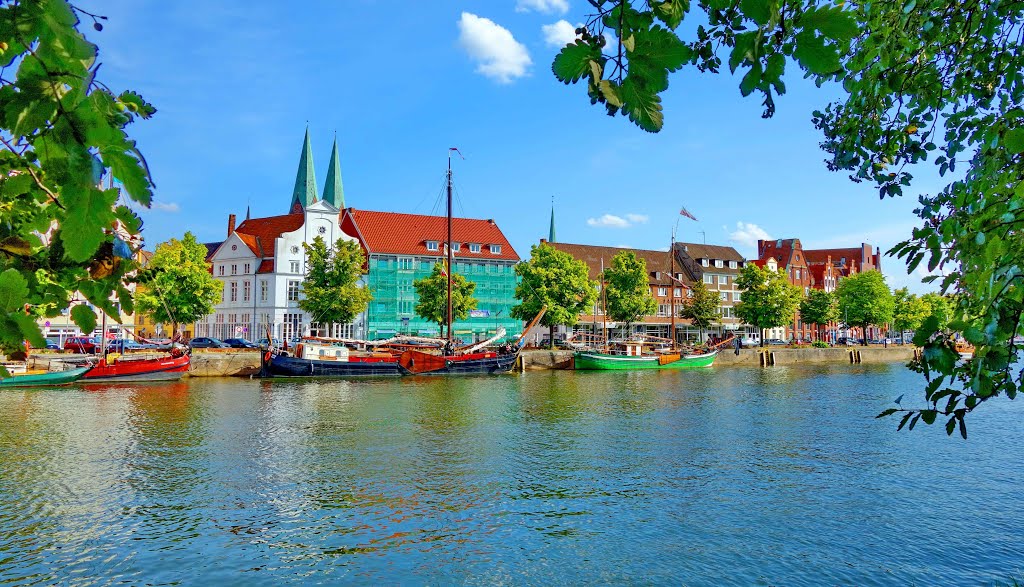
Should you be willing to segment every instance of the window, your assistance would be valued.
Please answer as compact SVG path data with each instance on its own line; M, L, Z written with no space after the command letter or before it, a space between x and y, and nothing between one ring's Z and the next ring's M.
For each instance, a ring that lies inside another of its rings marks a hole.
M145 318L143 315L139 314L138 316L137 314L137 322L139 326L145 325Z
M799 269L795 269L795 277L798 281L799 280L801 279L801 270Z
M708 267L709 265L709 259L703 258L705 259L701 259L701 265L705 267Z
M398 259L398 268L401 270L413 270L413 260L414 259L410 258L403 257Z
M219 276L224 276L225 272L225 266L222 264L220 264L218 268L218 272Z
M290 272L294 274L296 274L300 272L300 261L295 260L291 260L293 261L290 261Z
M411 315L413 312L413 300L400 300L398 303L398 313L405 315Z
M233 275L237 275L237 264L232 264L231 266L231 270L230 274Z
M739 292L733 292L733 298L734 302L739 302L741 297L741 293Z
M728 292L723 291L721 292L720 293L720 297L721 301L728 301Z
M251 270L251 266L249 263L245 263L244 266L244 272L245 274L249 274Z
M243 284L243 301L247 302L250 301L251 291L251 286L250 282L246 281Z
M667 288L665 287L658 287L657 292L658 297L663 297L667 295Z
M287 301L292 302L297 302L299 299L299 288L300 282L297 280L288 280L287 285Z
M260 302L266 302L268 298L268 280L260 280Z
M230 296L229 300L232 302L238 301L237 300L238 285L235 280L230 283Z
M455 252L459 252L460 250L460 243L458 242L453 242L452 245L452 251Z
M675 289L674 287L674 292L673 294L675 298L680 298L681 296L681 288L677 287Z
M501 246L492 244L491 246L490 244L490 252L493 254L500 254L501 252Z
M729 268L732 269L736 269L737 267L737 263L738 262L730 260L732 261L729 261Z
M439 247L437 246L439 245L438 241L426 241L426 247L428 251L438 251Z
M471 243L469 244L470 252L473 253L480 253L481 251L481 244Z
M706 284L710 284L714 283L714 276L709 274L705 274L703 277L703 282Z
M688 298L692 298L694 294L692 289L687 289L687 296Z
M661 279L661 273L660 271L657 271L654 273L656 281Z
M241 317L241 322L245 324L248 324L250 320L250 315L248 314L242 314Z
M726 275L718 275L718 284L721 285L727 285L728 283L728 276Z
M723 268L724 266L724 261L722 260L715 260L715 267L718 268Z
M658 307L657 316L661 317L670 316L669 309L669 305L665 304L660 304Z
M228 316L228 320L227 320L229 324L234 324L237 320L236 321L237 315L235 314L229 314Z

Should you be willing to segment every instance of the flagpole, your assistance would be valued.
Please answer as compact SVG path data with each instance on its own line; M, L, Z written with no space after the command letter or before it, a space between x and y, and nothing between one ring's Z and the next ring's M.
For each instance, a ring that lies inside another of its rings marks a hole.
M451 159L451 149L449 149L448 154L447 187L447 279L447 311L446 315L447 339L450 343L452 339L452 320L453 316L452 301L452 263L453 259L452 240L452 182Z

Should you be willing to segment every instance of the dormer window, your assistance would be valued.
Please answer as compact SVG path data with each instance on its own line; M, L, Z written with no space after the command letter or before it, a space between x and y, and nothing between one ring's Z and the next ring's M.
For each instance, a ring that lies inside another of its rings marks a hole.
M718 268L723 268L724 266L724 261L722 260L715 260L715 267Z
M491 253L494 254L500 254L501 252L501 245L491 244L489 247Z
M426 247L428 251L438 251L439 249L439 242L437 241L428 240L427 242L426 240Z
M737 262L735 261L729 261L729 268L732 269L736 269L737 267Z
M702 259L701 260L701 265L704 267L709 267L709 259L705 258L704 258Z
M452 245L452 251L455 252L459 252L460 250L460 243L458 242L453 242Z
M662 272L659 271L655 272L655 278L656 280L660 280L661 278L661 273Z
M470 243L469 245L469 249L471 253L480 253L481 251L481 245L476 243Z

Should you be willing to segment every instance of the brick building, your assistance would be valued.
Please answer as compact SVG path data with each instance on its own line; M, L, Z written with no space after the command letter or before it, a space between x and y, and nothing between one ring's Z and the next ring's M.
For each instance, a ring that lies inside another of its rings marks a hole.
M758 240L758 260L765 260L772 258L777 263L777 267L784 272L791 283L799 287L805 296L812 286L812 278L809 270L805 253L799 240L795 239ZM792 340L801 341L812 340L814 333L813 325L804 324L796 311L790 324L784 327L782 340Z

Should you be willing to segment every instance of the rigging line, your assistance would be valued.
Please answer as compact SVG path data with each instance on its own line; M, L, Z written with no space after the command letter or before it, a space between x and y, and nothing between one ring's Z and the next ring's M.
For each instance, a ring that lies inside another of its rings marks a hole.
M417 212L427 199L427 194L425 194L413 209L413 213ZM444 180L442 177L441 183L441 187L439 188L439 192L444 190Z

